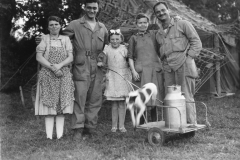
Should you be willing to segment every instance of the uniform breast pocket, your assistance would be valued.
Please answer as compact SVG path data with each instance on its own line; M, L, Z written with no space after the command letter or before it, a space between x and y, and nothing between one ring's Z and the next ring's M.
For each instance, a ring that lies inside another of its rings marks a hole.
M96 40L97 46L97 50L102 50L103 49L104 41L104 37L100 35L97 36L97 42Z
M170 40L172 48L172 51L176 52L179 51L184 51L185 48L184 43L184 37L178 36L170 36Z

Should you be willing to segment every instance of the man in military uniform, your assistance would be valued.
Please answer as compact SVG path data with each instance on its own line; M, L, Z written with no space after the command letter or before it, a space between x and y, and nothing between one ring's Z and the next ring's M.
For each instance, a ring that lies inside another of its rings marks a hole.
M108 32L104 24L100 23L96 18L96 15L99 10L99 0L87 0L85 3L85 8L86 14L79 19L71 21L70 23L63 32L63 34L69 36L72 41L74 52L73 76L73 80L75 85L75 92L74 94L75 98L74 109L72 117L72 126L71 126L74 131L73 140L82 140L82 133L84 133L92 135L96 126L98 118L98 113L100 109L102 102L102 89L101 85L103 74L101 70L97 66L97 57L99 53L103 50L104 46L107 42L107 36Z
M170 17L168 6L165 2L161 1L154 5L153 9L156 16L161 23L161 27L156 35L158 43L160 44L160 55L162 62L164 71L165 87L170 86L176 84L181 85L182 91L186 99L187 122L192 124L193 128L197 124L196 117L196 110L194 101L195 83L195 75L194 77L195 72L192 72L194 68L191 68L195 66L194 58L199 55L202 48L202 44L200 39L196 31L190 22L183 20L175 20ZM192 63L194 65L188 65Z

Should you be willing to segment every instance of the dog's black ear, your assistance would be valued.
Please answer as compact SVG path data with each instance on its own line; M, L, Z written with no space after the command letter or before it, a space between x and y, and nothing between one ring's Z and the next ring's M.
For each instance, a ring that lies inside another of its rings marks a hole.
M146 98L144 94L141 92L139 92L140 97L143 103L144 101L145 103Z
M129 103L134 103L137 96L132 96L130 97L129 98Z
M152 92L149 88L147 90L146 88L146 92L148 93L149 96Z

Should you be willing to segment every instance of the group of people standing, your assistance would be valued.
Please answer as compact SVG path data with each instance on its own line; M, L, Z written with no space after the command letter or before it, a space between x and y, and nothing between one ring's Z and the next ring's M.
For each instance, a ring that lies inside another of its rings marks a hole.
M95 129L97 124L98 114L102 104L103 82L103 77L106 77L106 85L104 93L107 100L111 101L112 111L112 127L111 131L115 132L119 129L120 132L126 132L124 125L126 110L124 98L132 89L128 82L131 81L135 84L140 87L149 82L156 84L158 91L158 99L163 100L166 86L177 84L181 86L187 101L194 102L193 98L195 87L195 79L187 75L192 75L186 62L191 61L199 54L202 46L200 39L192 24L184 20L175 20L170 17L168 6L165 2L160 2L156 3L153 9L156 16L161 23L160 30L148 30L149 23L149 19L146 15L141 13L136 16L136 24L139 33L131 36L128 45L123 44L124 38L119 29L107 31L106 27L95 18L99 9L99 0L89 0L85 2L85 8L86 14L82 17L76 20L71 21L67 27L62 32L61 28L62 22L60 18L54 16L48 17L48 29L50 34L43 36L40 43L37 47L37 60L41 66L38 77L37 97L35 104L35 115L44 115L47 138L52 139L54 120L56 116L56 128L57 138L59 139L63 136L64 118L64 114L71 114L71 126L74 140L81 140L83 135L96 135ZM187 103L187 122L196 125L196 111L194 103ZM153 106L150 110L152 122L156 120L156 108ZM106 74L104 70L106 66L108 69ZM69 65L73 62L72 66Z

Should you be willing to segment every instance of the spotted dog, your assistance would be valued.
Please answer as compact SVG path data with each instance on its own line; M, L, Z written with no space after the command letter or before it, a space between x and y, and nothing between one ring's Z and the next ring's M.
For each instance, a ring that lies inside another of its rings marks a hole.
M130 111L131 116L134 128L135 128L139 125L140 119L140 118L143 114L146 109L146 102L147 104L152 97L153 102L153 106L155 104L156 100L157 92L157 88L155 84L153 83L147 83L141 88L140 88L137 90L130 92L126 98L126 101L127 109L131 110ZM134 113L136 110L140 110L139 111L136 115L136 117Z

